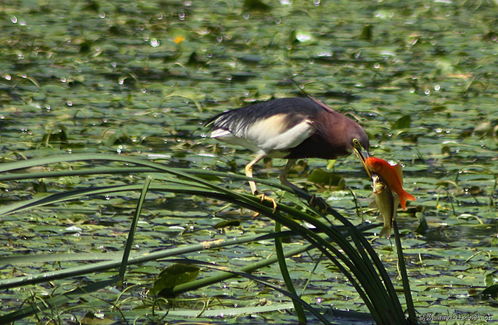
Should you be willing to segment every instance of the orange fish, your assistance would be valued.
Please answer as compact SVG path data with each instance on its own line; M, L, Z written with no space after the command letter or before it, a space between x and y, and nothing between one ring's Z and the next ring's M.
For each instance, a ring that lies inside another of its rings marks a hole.
M398 195L402 209L406 211L406 201L409 200L414 201L417 199L414 196L405 191L402 187L403 184L401 166L398 164L392 165L385 160L379 158L373 157L367 157L364 162L369 171L378 175L385 181L388 187Z

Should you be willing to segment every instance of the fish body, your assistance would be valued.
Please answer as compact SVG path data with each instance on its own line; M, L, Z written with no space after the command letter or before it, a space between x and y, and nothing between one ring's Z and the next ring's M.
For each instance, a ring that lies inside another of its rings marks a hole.
M397 195L395 196L386 184L382 180L378 175L374 174L372 177L373 183L372 185L373 189L375 203L380 212L384 222L384 225L380 233L381 236L390 237L393 221L395 219L399 202Z
M417 199L412 195L410 194L403 189L402 173L401 166L398 164L392 165L385 160L379 158L373 157L369 157L365 159L364 163L366 167L371 172L378 175L387 186L398 195L401 206L403 210L406 210L406 201L409 200L414 201Z

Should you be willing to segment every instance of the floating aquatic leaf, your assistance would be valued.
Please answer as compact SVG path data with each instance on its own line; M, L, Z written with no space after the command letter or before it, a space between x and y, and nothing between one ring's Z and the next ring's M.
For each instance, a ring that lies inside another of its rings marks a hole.
M235 219L233 220L225 220L218 223L213 226L214 228L218 229L222 228L231 227L236 226L234 227L240 226L241 220L239 219Z
M293 42L304 43L308 43L314 41L314 38L311 32L306 30L295 30L291 32L290 40Z
M324 186L329 186L334 189L340 190L345 188L345 182L344 178L332 172L329 172L319 168L313 170L311 174L308 177L308 181Z
M392 128L395 129L401 129L410 128L411 124L411 116L409 115L405 115L400 118L394 123L392 124Z
M165 297L169 297L173 295L171 289L176 286L193 280L198 276L200 269L194 265L177 263L169 266L164 269L158 276L154 283L152 290L153 293Z
M488 296L496 298L497 296L498 298L498 284L494 284L484 289L481 293L482 296L484 297Z
M269 11L272 7L269 5L260 0L244 0L243 5L246 10L265 11Z

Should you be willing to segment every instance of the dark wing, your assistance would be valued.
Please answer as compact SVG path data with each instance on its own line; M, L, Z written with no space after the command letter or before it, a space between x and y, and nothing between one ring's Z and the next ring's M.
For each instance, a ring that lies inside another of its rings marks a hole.
M211 136L220 140L235 143L236 138L245 140L238 142L239 144L252 149L257 148L265 152L276 151L285 151L298 145L312 135L316 131L313 125L319 114L324 111L324 107L310 98L282 98L254 104L241 108L228 111L220 114L214 117L208 122L211 126L213 130Z
M298 97L296 98L284 98L267 101L254 104L240 108L226 111L215 116L208 121L205 125L215 129L223 129L233 132L237 130L245 129L259 121L270 118L275 115L285 116L285 123L287 128L295 125L306 119L310 120L314 120L322 110L332 110L326 106L313 98Z

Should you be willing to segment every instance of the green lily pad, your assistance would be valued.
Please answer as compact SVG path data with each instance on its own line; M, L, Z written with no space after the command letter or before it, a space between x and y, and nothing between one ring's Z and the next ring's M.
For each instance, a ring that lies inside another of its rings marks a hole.
M158 276L154 282L152 290L153 294L165 297L172 297L173 295L171 290L176 286L188 282L192 281L197 278L200 270L197 266L186 264L177 263L169 266L162 271Z

